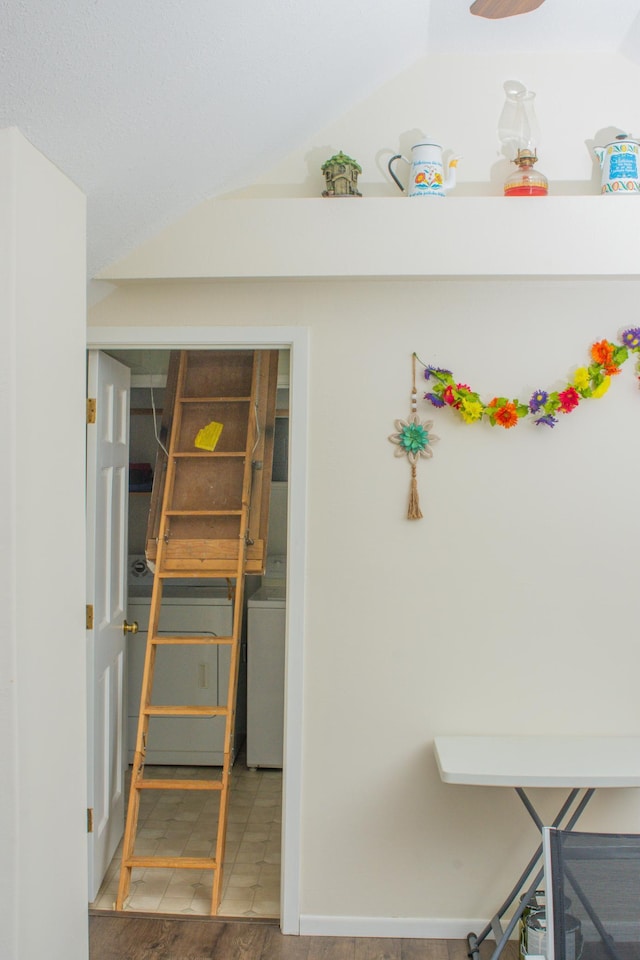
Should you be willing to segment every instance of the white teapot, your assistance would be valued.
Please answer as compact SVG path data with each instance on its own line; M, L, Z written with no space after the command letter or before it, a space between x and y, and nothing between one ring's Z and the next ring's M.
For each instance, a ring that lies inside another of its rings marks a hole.
M394 155L388 162L389 173L401 191L405 191L405 188L395 173L392 166L396 160L401 159L410 166L410 175L408 189L408 197L445 196L445 192L453 188L456 182L456 168L459 157L452 158L449 162L446 177L444 173L442 157L442 147L428 138L412 147L412 157L411 162L401 154Z

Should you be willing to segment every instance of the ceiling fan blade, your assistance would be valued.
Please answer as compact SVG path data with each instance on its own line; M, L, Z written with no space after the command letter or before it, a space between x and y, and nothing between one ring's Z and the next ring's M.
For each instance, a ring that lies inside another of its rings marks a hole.
M500 19L523 14L530 12L541 6L544 0L474 0L470 8L470 12L474 15L490 19Z

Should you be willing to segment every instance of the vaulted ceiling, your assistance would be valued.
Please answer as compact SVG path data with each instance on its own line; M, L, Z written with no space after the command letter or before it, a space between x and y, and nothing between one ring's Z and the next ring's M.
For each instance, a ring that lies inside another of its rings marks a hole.
M200 201L245 186L335 118L334 111L352 107L423 56L433 53L501 53L620 52L640 63L640 0L548 0L532 13L492 22L471 16L467 0L287 0L0 0L0 127L15 126L87 194L89 276Z

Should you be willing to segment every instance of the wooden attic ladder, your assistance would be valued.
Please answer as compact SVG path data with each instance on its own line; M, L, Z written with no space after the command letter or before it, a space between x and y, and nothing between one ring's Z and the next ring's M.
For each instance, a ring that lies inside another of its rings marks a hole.
M264 573L277 379L277 351L243 351L183 351L172 354L167 383L163 429L167 441L157 457L147 536L147 558L155 565L137 734L133 763L116 910L125 909L134 867L213 870L212 914L216 915L220 901L229 800L241 642L245 574ZM142 791L219 791L219 805L214 857L140 856L135 850ZM216 716L224 719L223 762L220 779L151 778L143 776L152 718L203 718ZM157 704L153 702L154 672L158 650L167 645L178 647L215 644L230 651L226 703L205 705ZM232 627L230 636L162 634L159 629L165 581L169 578L184 581L211 577L234 581ZM224 425L214 450L197 449L193 441L199 429L212 422Z

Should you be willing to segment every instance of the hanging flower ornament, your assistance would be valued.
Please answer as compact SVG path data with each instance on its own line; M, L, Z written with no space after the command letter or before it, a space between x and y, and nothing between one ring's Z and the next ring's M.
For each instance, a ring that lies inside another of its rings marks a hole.
M408 519L421 519L423 515L420 509L417 486L417 464L420 458L430 458L434 455L430 446L440 438L431 433L433 421L422 421L416 412L417 406L417 391L415 381L415 363L416 359L415 353L412 359L413 369L413 386L411 394L411 416L406 420L398 419L393 422L397 432L387 437L396 447L394 454L397 458L406 456L411 466L411 482L408 513Z
M620 345L604 339L593 344L590 351L591 363L587 366L579 367L564 388L556 391L536 390L527 402L495 396L487 404L466 384L458 382L450 370L427 365L420 361L425 368L425 378L430 384L430 390L424 394L424 398L437 408L448 407L457 412L465 423L473 423L487 418L492 426L498 425L508 429L515 426L522 419L532 415L534 424L553 427L558 423L557 413L565 414L572 413L584 399L602 397L609 389L611 377L619 374L621 366L633 354L640 355L640 327L626 329L620 336ZM640 359L636 363L636 371L640 374Z
M406 455L412 465L417 464L419 457L431 458L433 453L429 446L439 438L430 433L434 421L421 422L418 415L414 415L407 421L398 419L394 422L397 432L389 437L390 442L398 445L394 455L400 457Z

